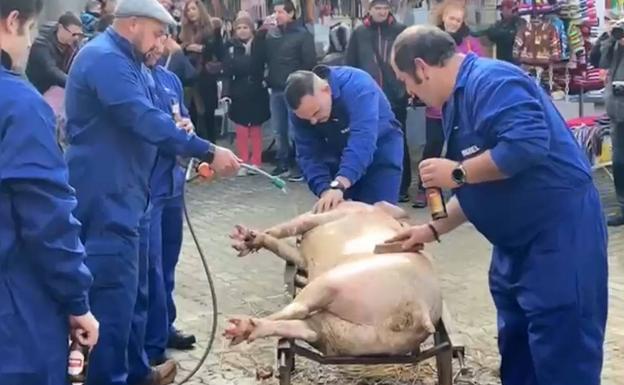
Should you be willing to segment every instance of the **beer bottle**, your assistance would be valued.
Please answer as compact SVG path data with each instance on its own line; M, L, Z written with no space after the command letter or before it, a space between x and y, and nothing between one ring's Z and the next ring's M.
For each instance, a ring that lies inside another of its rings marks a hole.
M442 191L440 188L431 187L426 189L425 194L426 192L427 201L431 214L433 220L437 220L445 218L448 216L445 203L443 198Z
M86 380L87 366L89 350L88 346L82 346L79 342L72 340L70 348L68 363L68 378L70 384L83 384Z

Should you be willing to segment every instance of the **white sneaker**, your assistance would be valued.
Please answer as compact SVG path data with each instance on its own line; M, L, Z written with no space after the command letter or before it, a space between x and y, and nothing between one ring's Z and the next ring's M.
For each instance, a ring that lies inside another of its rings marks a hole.
M238 176L241 177L247 176L248 174L247 169L241 168L240 168L238 172Z

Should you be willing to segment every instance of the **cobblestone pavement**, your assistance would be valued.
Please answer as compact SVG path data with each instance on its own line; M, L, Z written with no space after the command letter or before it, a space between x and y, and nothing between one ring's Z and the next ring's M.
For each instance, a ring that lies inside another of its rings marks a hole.
M189 186L187 197L193 223L200 236L216 281L219 310L219 335L222 331L227 317L236 314L265 315L278 309L287 301L283 288L283 262L265 252L238 259L230 248L228 235L235 224L240 223L250 227L262 228L290 218L307 210L313 200L303 184L289 185L289 193L284 195L260 177L246 177L209 184L196 184ZM468 352L467 365L471 371L468 378L481 385L500 383L496 378L498 362L494 308L488 291L486 274L489 263L490 245L469 225L464 225L439 245L432 246L430 250L436 257L445 297L456 327L461 333ZM211 313L209 291L197 253L187 231L180 265L178 269L176 296L179 309L177 326L188 332L195 332L200 342L196 350L172 353L181 365L179 381L196 365L207 340ZM275 340L259 341L230 349L219 336L206 363L188 384L256 384L256 368L275 365ZM624 230L619 229L611 232L610 247L610 308L603 376L605 385L624 385ZM299 359L297 379L292 384L324 383L331 384L358 384L353 378L363 378L362 368L353 368L339 373L333 368L320 368L315 364ZM434 384L435 374L430 365L420 365L418 376L415 370L409 373L410 382L393 381L390 376L387 383ZM604 190L607 209L612 203L611 183L603 172L597 175L597 181ZM409 208L414 220L425 220L428 212ZM365 373L371 375L396 373L395 369L388 368ZM274 384L277 380L273 379L263 383Z

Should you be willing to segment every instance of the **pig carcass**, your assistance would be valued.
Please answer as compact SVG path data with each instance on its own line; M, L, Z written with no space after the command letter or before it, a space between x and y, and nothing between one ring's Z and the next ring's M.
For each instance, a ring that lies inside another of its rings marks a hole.
M233 344L273 336L304 340L327 356L397 355L411 353L430 335L435 332L435 326L442 315L442 301L440 287L429 256L419 251L375 254L375 246L394 236L408 225L400 221L407 218L402 209L384 202L372 205L355 202L344 202L332 211L320 214L308 213L262 232L253 231L238 225L231 236L234 248L243 256L263 248L307 271L308 283L292 302L281 310L265 318L238 317L230 319L224 334ZM300 235L296 248L283 239Z

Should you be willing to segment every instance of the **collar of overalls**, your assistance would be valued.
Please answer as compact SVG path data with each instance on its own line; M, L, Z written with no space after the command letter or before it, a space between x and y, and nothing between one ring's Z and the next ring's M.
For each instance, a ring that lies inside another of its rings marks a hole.
M115 31L113 27L108 27L105 32L120 49L126 56L138 64L142 64L142 58L138 57L135 49L132 43L124 37L120 35L117 31Z
M335 76L331 67L326 65L318 65L311 70L318 76L328 82L331 90L332 96L332 100L336 100L340 98L341 94L340 86L336 83L339 83L335 80Z

